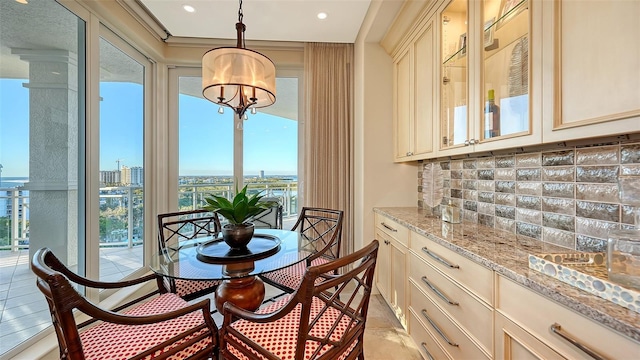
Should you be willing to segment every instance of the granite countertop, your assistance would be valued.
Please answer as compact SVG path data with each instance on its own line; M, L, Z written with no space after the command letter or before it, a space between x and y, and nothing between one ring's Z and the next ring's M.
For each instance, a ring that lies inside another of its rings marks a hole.
M529 268L528 254L555 253L567 253L571 250L523 236L473 223L447 224L428 211L412 207L392 207L388 208L375 208L374 212L384 215L469 259L487 267L506 277L591 319L640 342L640 313L628 309Z

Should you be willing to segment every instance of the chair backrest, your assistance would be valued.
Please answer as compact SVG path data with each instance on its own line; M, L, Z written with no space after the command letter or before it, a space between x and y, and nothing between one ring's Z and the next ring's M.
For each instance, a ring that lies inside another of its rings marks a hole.
M321 265L309 267L298 290L293 295L293 301L285 306L294 307L298 303L302 305L300 325L296 347L296 359L304 359L305 346L306 342L315 342L320 344L310 358L335 359L356 342L352 353L362 353L363 337L372 287L378 249L378 240L373 240L369 245L351 254L330 262Z
M303 207L303 208L292 230L300 233L308 243L303 245L304 247L300 250L306 250L323 254L322 256L328 259L336 259L340 257L341 237L342 232L343 210L337 210L321 208Z
M217 213L202 209L183 211L159 214L157 218L158 222L158 232L159 250L165 250L168 246L177 244L182 241L209 236L216 237L221 230L221 224Z
M60 357L70 359L79 359L84 358L82 345L78 329L96 321L90 320L77 325L74 315L74 308L94 318L98 313L103 311L87 300L84 296L77 292L76 287L71 283L98 288L119 288L127 284L155 280L159 290L148 293L112 310L118 311L132 304L164 291L160 278L155 275L148 275L137 281L125 281L108 286L103 283L93 281L77 275L70 270L47 248L38 249L32 258L31 267L37 278L37 286L44 295L49 307L59 345Z
M259 214L246 221L253 223L255 228L278 229L282 229L282 206L280 198L274 197L264 197L259 201L264 202L271 202L273 205Z

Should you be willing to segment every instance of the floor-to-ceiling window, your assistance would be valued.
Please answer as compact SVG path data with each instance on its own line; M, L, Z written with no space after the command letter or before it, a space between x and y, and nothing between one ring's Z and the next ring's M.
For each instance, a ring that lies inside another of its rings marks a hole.
M285 217L296 217L298 205L297 200L299 128L298 116L300 83L298 76L278 77L276 81L277 100L275 105L260 110L255 114L247 113L245 119L238 119L230 108L221 108L201 96L201 70L193 68L178 68L170 70L170 96L173 100L170 104L170 151L176 151L171 172L177 193L177 203L168 203L171 209L189 210L202 206L204 197L212 193L229 196L235 191L235 183L247 185L252 192L261 191L267 196L280 198L283 204Z
M86 52L85 48L86 22L54 1L36 1L22 2L0 0L0 227L0 355L50 325L51 320L44 297L36 290L34 277L29 268L29 260L37 248L50 247L63 262L80 273L84 273L85 235L84 189L85 139L85 87Z

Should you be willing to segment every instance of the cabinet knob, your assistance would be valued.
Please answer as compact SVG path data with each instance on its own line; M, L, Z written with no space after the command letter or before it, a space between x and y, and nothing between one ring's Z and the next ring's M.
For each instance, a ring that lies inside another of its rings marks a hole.
M469 146L470 145L470 141L469 140L465 140L464 142L464 146Z
M414 154L412 152L408 152L407 151L406 156L411 156Z

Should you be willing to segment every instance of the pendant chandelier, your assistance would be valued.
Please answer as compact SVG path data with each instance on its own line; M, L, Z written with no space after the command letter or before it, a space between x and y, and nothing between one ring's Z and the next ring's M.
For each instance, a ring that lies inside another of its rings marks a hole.
M203 97L221 106L220 111L224 105L231 108L241 119L249 108L255 114L255 109L269 106L275 103L276 98L275 79L276 75L274 63L267 57L258 52L245 48L244 32L246 28L243 23L242 0L239 0L238 23L236 23L237 41L236 47L222 47L211 49L203 55L202 64L202 79Z

